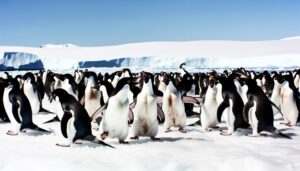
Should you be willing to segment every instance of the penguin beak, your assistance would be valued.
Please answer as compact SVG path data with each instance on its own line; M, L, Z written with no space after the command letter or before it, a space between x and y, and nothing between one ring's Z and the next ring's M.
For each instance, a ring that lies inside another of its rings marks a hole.
M49 98L49 101L51 104L54 99L55 98L54 95L51 94Z

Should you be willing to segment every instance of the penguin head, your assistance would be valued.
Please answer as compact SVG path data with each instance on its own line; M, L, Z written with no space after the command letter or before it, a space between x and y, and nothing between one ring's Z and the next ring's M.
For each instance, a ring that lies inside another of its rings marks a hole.
M52 101L56 99L57 96L59 99L66 98L68 98L69 95L66 90L59 88L57 89L56 89L53 91L51 93L49 97L49 100L51 104L52 102Z
M20 89L20 85L19 81L15 78L9 78L11 79L6 79L6 83L4 84L6 88L10 87L14 89Z
M122 90L125 90L126 92L129 91L130 88L132 83L131 78L123 78L119 80L115 88L111 94L111 96L113 96L117 94Z
M23 76L23 80L26 82L30 81L32 83L36 82L35 81L35 77L33 73L29 72L28 72L24 75Z

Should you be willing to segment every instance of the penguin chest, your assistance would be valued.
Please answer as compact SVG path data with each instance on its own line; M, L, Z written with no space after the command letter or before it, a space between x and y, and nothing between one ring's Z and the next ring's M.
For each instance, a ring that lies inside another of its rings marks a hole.
M254 103L254 104L252 108L250 108L248 115L249 121L253 130L253 133L254 135L257 134L258 122L258 120L256 114L257 104L255 100Z
M38 114L40 107L40 101L38 97L37 91L34 92L33 88L31 84L25 82L24 84L24 88L23 89L24 93L28 99L30 103L32 111L32 114Z
M13 124L19 124L17 125L21 124L17 122L16 119L13 114L13 106L9 99L9 94L11 90L11 88L5 88L3 96L3 104L7 114L12 125ZM20 108L18 108L18 114L20 119L22 120L20 113L20 109L19 111Z
M184 105L180 97L178 97L174 94L172 93L165 95L164 93L162 109L164 112L166 119L165 125L177 126L181 126L181 127L185 125L186 117Z
M77 100L78 100L78 94L73 91L72 86L68 83L64 83L62 87L63 87L64 91L65 90Z
M86 91L85 100L85 108L87 111L90 117L97 109L101 108L100 107L100 93L96 90L92 90L92 89L88 91Z
M109 132L109 136L112 138L118 137L122 135L127 132L128 132L128 121L129 105L128 100L124 103L120 103L119 101L115 101L112 99L110 99L108 105L108 106L103 116L103 130Z
M137 101L137 103L134 109L133 110L134 115L135 113L135 118L133 124L133 131L136 137L137 136L147 136L147 135L151 136L155 136L157 132L158 123L157 118L157 105L156 98L151 96L147 97L143 98L145 99L138 98Z
M283 88L281 92L281 108L285 118L286 122L290 123L295 124L297 120L299 111L298 111L296 103L294 99L293 92L291 89L287 88Z
M214 126L217 124L217 108L218 108L216 99L206 99L205 103L204 104L201 108L201 121L202 127L206 129L207 128Z

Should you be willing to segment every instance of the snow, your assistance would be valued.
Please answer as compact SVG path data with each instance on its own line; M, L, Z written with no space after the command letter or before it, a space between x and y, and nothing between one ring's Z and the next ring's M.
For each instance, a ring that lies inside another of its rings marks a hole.
M61 140L60 125L58 122L54 123L42 124L55 115L51 114L44 114L33 115L34 122L44 128L49 128L55 132L48 134L42 134L35 132L30 132L22 133L17 136L9 136L5 134L9 128L9 124L5 123L0 123L0 140L1 144L0 153L0 170L4 171L25 170L42 170L46 171L55 170L60 171L71 170L75 171L90 170L132 170L145 171L152 170L177 171L205 170L228 171L239 169L249 171L255 170L260 171L272 170L273 171L281 170L290 171L300 169L300 147L299 126L288 128L279 123L283 121L280 115L276 116L275 126L288 135L292 136L292 140L285 139L274 137L248 137L243 134L250 133L250 130L243 130L234 134L233 136L221 136L218 129L205 133L200 132L200 126L190 126L186 127L188 133L184 134L176 130L166 134L162 126L159 127L159 132L157 136L161 138L161 141L152 141L148 138L140 138L140 140L131 140L127 138L130 143L129 145L120 145L116 139L107 139L106 142L114 146L115 150L110 148L85 142L81 145L77 145L73 144L70 148L57 147L55 144ZM43 102L45 107L50 110L54 110L54 105L45 100ZM225 123L221 123L220 127L225 129Z
M66 45L45 45L44 48L22 47L4 46L0 46L0 56L3 56L5 52L24 52L36 55L40 58L45 68L59 71L78 68L80 63L96 63L115 60L112 66L119 67L140 67L152 69L154 65L159 69L164 68L177 67L183 62L189 63L189 66L195 68L211 68L237 67L241 66L248 67L280 67L297 66L300 61L300 39L287 39L285 40L253 41L232 41L210 40L197 41L179 42L150 42L98 47L82 47L72 46L65 48ZM120 64L115 62L124 59Z

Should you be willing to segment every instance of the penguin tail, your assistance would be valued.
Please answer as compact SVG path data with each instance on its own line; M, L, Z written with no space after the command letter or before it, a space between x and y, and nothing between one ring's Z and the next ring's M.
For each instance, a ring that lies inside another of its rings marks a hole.
M283 138L289 139L293 139L291 137L281 132L277 129L274 127L272 130L272 132L273 134Z
M58 117L59 116L55 116L55 117L43 123L46 124L44 123L49 123L58 121L59 122L60 121Z
M84 140L86 140L96 144L100 144L104 146L109 146L107 147L116 148L106 143L105 142L98 139L94 136L93 135L89 135L85 137Z
M31 129L37 131L49 133L51 132L47 130L39 127L36 125L32 123L31 126L28 127Z

